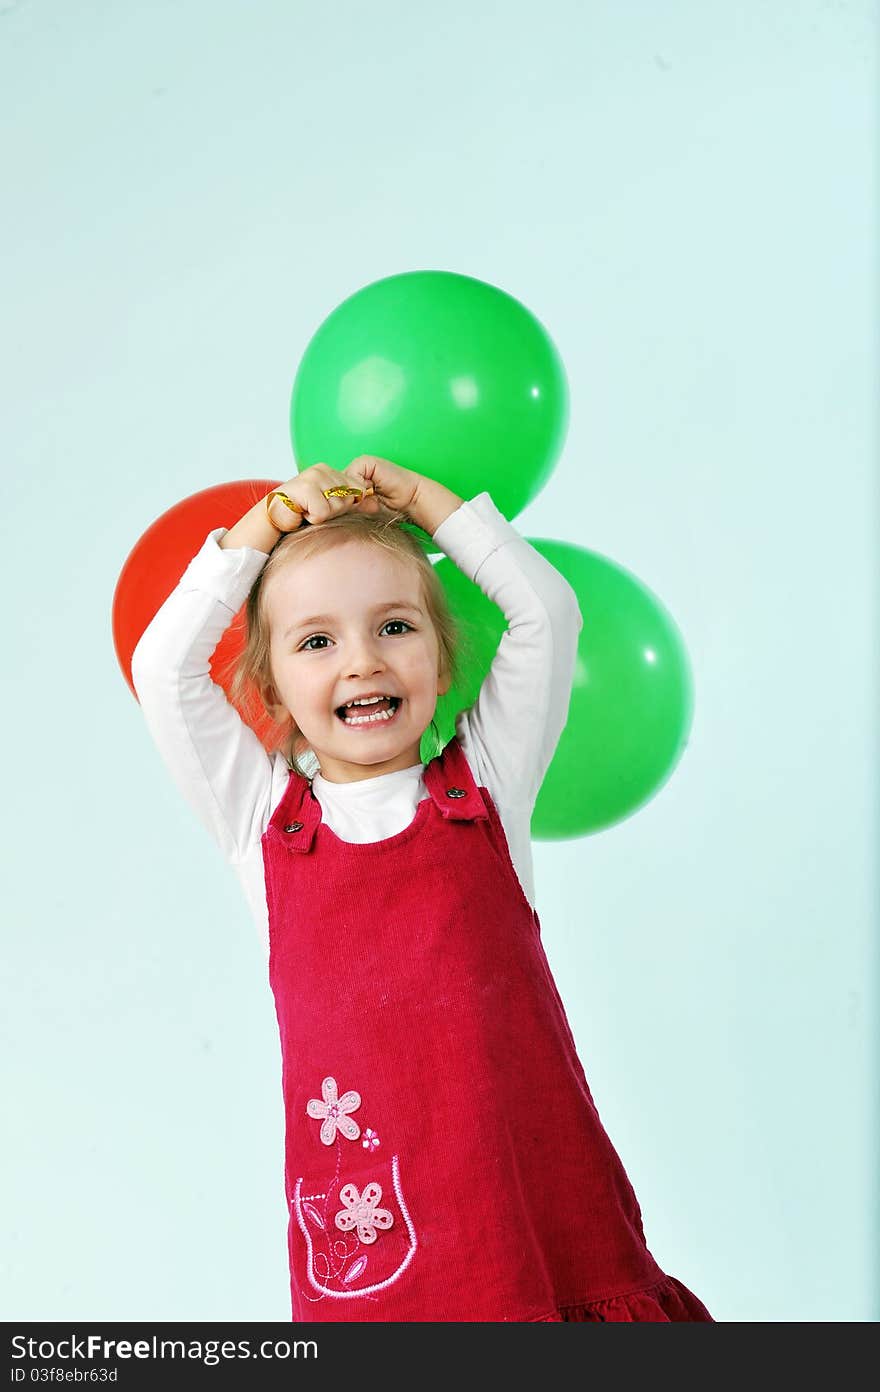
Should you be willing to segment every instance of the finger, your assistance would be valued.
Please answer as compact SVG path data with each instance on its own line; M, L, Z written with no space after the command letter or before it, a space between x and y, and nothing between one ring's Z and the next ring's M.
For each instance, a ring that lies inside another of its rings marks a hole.
M361 516L376 516L381 509L381 505L378 499L373 495L369 495L357 500L356 509Z
M361 487L350 484L343 485L323 490L323 495L327 500L336 504L336 512L349 510L358 505L363 495L363 491Z
M299 477L297 489L299 497L305 501L308 522L315 527L335 516L356 506L364 495L374 490L372 484L357 472L350 469L343 471L333 469L322 461L307 468Z
M343 471L339 471L328 469L322 471L327 481L322 481L322 493L343 501L348 507L371 486L368 480L363 477L359 472L349 468Z
M288 490L276 490L267 504L267 514L269 519L279 532L285 533L297 530L302 525L305 518L305 510L303 506L290 496Z
M346 483L359 489L361 497L353 499L355 503L361 502L373 494L375 490L372 479L365 471L358 467L357 461L353 461L342 473Z
M306 502L308 522L312 525L319 525L329 519L337 511L336 500L324 496L323 488L333 486L324 479L312 477L306 491Z
M373 485L379 462L378 457L369 455L361 455L351 461L345 472L367 484Z
M360 486L354 485L347 479L340 483L338 474L335 478L317 480L311 491L314 502L310 498L308 510L310 522L314 525L319 525L334 516L350 510L359 500L363 492Z

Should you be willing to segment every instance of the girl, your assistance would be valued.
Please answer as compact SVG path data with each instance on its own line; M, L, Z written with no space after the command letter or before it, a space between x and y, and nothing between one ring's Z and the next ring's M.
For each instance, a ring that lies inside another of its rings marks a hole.
M149 729L174 779L238 873L263 935L280 1034L291 1305L294 1321L712 1321L700 1299L659 1267L647 1247L637 1197L598 1115L540 939L531 867L530 814L566 719L581 617L574 590L502 517L486 491L466 502L440 484L378 457L361 455L343 472L316 463L261 500L231 528L213 529L134 650L131 675ZM455 674L454 632L442 587L420 542L398 523L415 522L505 613L508 626L473 707L458 716L455 737L426 764L419 744ZM209 675L209 658L246 598L248 635L232 696L251 685L283 732L283 745L270 754Z

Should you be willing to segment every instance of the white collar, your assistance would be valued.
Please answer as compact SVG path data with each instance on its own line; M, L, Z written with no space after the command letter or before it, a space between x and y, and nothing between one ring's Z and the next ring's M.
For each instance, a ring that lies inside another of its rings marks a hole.
M343 801L347 803L364 802L379 796L386 797L396 786L420 780L426 767L423 762L406 768L370 778L341 783L327 780L318 772L313 776L312 785L320 801L325 797L338 802Z

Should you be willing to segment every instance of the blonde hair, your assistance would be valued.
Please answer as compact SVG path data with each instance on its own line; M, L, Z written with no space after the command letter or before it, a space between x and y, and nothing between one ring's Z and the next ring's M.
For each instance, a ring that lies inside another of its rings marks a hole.
M352 541L378 546L417 567L425 606L438 640L440 666L454 684L461 678L461 650L466 640L464 631L453 616L444 589L421 539L413 532L404 529L400 515L388 512L371 515L348 512L338 514L318 526L303 525L279 538L250 591L246 602L244 646L229 671L228 697L251 725L265 724L268 710L265 699L266 688L274 684L270 654L270 627L266 603L267 582L284 566L304 563L314 552ZM310 746L290 715L281 725L271 721L274 728L264 741L270 753L280 748L290 766L307 778L313 773L300 762ZM429 727L434 731L435 752L440 753L440 737L434 719Z

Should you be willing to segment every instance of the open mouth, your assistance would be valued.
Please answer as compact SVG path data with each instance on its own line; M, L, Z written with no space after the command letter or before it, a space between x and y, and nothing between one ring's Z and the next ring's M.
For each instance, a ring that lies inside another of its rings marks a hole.
M402 698L383 696L364 702L358 702L336 708L336 716L349 728L365 728L382 727L393 721L402 703Z

